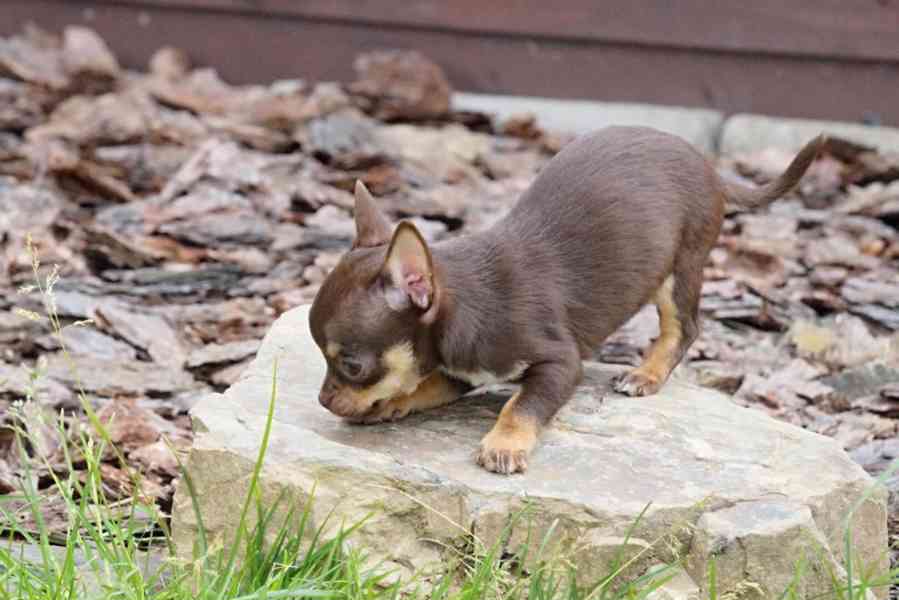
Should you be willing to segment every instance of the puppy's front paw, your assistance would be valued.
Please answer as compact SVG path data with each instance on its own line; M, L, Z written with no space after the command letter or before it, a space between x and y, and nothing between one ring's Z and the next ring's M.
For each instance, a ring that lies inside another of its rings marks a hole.
M412 410L413 404L410 400L409 396L403 396L398 398L382 400L377 402L369 411L363 414L349 419L351 423L367 425L399 420L407 416Z
M657 393L665 382L652 375L640 371L639 368L616 378L613 383L614 390L628 396L645 396Z
M524 473L528 467L528 457L534 445L534 437L520 431L498 432L495 428L482 440L477 459L478 464L487 470L493 472L508 475L518 472Z

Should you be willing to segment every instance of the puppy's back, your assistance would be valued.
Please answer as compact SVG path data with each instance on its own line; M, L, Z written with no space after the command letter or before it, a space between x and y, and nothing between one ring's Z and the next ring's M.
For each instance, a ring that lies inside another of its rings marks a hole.
M577 331L582 345L590 348L610 334L645 304L672 271L674 259L682 244L705 243L718 235L724 203L723 185L711 165L693 146L675 136L644 127L611 127L583 136L568 145L544 167L537 179L500 226L506 238L520 240L520 253L539 263L550 257L565 288L566 311L573 331Z
M704 194L705 198L696 198L692 202L709 201L709 192L721 193L721 184L711 165L697 150L680 138L651 128L614 126L579 137L566 146L547 164L510 214L510 220L524 226L531 225L538 234L548 222L563 227L596 226L594 219L611 218L620 213L624 218L638 210L660 209L670 216L684 212L688 207L677 201L680 196Z

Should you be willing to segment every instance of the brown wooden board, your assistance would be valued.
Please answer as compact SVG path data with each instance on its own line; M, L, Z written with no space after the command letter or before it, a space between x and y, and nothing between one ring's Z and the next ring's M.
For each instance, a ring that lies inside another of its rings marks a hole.
M899 1L877 0L726 0L619 0L615 1L573 0L550 2L543 0L505 0L499 3L473 0L342 0L104 0L111 3L210 9L278 16L324 19L391 26L400 26L477 33L535 36L560 39L597 41L697 49L743 51L809 56L899 61Z
M257 0L251 3L234 0L148 0L111 3L74 0L6 0L0 4L0 34L15 33L28 19L53 31L77 22L97 29L127 66L144 67L151 53L165 44L184 48L198 64L215 66L228 82L244 83L296 77L331 80L351 80L353 58L360 52L380 48L418 48L444 67L457 90L613 101L631 101L714 108L728 113L741 112L859 121L864 118L899 126L899 61L888 35L877 38L876 31L896 15L892 3L871 33L871 46L859 42L853 52L894 56L877 60L840 58L839 44L812 55L800 41L810 32L809 16L793 36L785 23L780 35L795 41L792 51L749 51L752 44L742 42L742 49L694 46L663 40L673 32L655 32L660 43L646 37L625 42L581 34L586 24L564 36L565 19L541 20L536 3L511 3L506 25L488 2L475 14L473 2L445 3L469 6L472 17L446 10L429 24L420 6L438 6L435 2L405 3L410 12L399 25L399 2L385 0L379 22L374 2ZM596 29L627 38L634 25L633 14L615 26L608 23ZM546 31L512 34L499 26L518 30L539 20ZM631 3L622 0L600 4L632 10ZM747 34L743 39L762 44L766 38ZM835 11L838 2L820 1ZM698 6L699 2L683 2L684 7ZM656 28L665 13L656 14Z

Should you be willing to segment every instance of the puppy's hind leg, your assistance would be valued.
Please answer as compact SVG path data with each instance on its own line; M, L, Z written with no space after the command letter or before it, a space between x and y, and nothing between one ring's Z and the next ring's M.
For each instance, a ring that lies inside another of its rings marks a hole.
M629 396L642 396L655 394L667 380L671 372L679 363L698 334L698 317L699 287L691 285L690 276L680 276L676 273L669 276L658 289L653 299L656 305L659 318L660 336L654 340L640 366L614 381L614 390Z

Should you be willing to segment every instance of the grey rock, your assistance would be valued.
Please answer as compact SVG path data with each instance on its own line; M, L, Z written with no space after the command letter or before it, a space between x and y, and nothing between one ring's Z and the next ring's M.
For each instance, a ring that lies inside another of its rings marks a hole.
M45 116L42 108L30 94L36 91L26 84L0 77L0 128L9 131L22 131L40 123ZM3 137L8 140L12 138ZM1 149L4 144L0 144Z
M59 353L48 358L47 373L53 380L66 385L75 390L81 388L86 392L106 397L115 397L119 395L172 394L186 390L196 385L194 379L187 373L173 367L164 367L153 363L133 361L123 361L119 359L103 359L88 357L79 357L75 362L75 371L71 368L70 363Z
M267 457L261 473L261 493L268 503L282 493L302 504L314 493L311 521L316 528L334 510L325 527L327 534L374 513L351 539L386 567L406 573L441 569L447 548L471 536L488 547L498 541L512 514L531 507L506 543L506 551L515 551L526 538L542 540L553 527L548 546L566 554L585 575L603 572L611 539L623 539L643 509L653 502L631 533L633 549L650 547L643 567L684 557L700 587L719 533L728 529L738 538L755 540L752 552L782 546L795 549L800 542L796 532L810 533L837 566L843 562L843 524L849 509L872 485L872 480L834 441L732 404L727 397L674 379L655 397L635 400L612 394L608 380L622 369L587 362L584 382L544 435L525 475L506 477L488 473L474 464L474 449L493 423L507 395L479 394L401 422L367 427L349 425L321 408L316 399L326 365L308 330L308 305L285 312L273 325L255 359L226 393L206 395L191 411L197 431L187 465L208 534L214 541L232 535L259 448L277 360L277 400ZM886 569L886 490L877 487L851 518L859 558L873 567ZM173 531L178 553L188 557L198 526L186 487L179 484L173 507ZM780 550L771 557L755 556L753 577L772 583L785 581L794 569L789 557ZM763 519L769 499L791 507L783 519ZM708 544L692 543L694 527L707 532ZM808 585L815 590L821 582L816 571ZM287 516L287 506L281 506L275 523Z
M105 94L98 96L77 95L69 97L54 109L49 120L27 131L26 139L39 144L55 139L64 139L79 145L112 145L133 143L147 136L149 123L154 108L148 98L135 91L118 94Z
M780 499L773 495L768 498L741 502L729 507L707 512L697 521L692 557L711 556L715 558L718 587L723 592L731 592L742 598L777 598L794 582L795 566L800 562L804 563L806 577L796 584L799 597L808 598L820 595L825 596L833 589L827 573L832 571L845 576L839 563L831 551L808 506ZM702 561L694 564L688 563L687 569L696 581L706 579L707 564Z
M864 317L892 331L899 331L899 313L896 309L883 307L876 305L866 305L854 306L850 305L848 309L851 313Z
M215 246L222 243L231 244L264 244L270 241L271 237L270 224L251 211L232 211L234 212L205 214L196 217L165 224L159 227L160 232L190 243L202 246Z
M887 469L897 459L899 459L899 438L894 438L883 440L874 440L851 451L850 456L868 472L876 475Z
M807 266L812 267L823 265L835 265L860 268L861 269L876 269L879 265L879 261L875 258L862 253L853 239L847 236L834 234L825 238L810 240L807 245L804 260Z
M874 147L881 151L899 151L899 129L842 122L779 118L748 114L740 114L729 117L724 124L720 141L720 152L726 155L759 151L771 147L776 147L791 151L798 151L803 145L816 136L823 133L846 139L865 146Z
M701 596L699 587L686 572L681 568L677 568L674 573L666 572L661 575L662 578L667 579L662 585L655 589L646 596L646 600L700 600ZM656 567L664 568L664 564Z
M63 337L67 350L72 354L78 356L91 356L104 359L135 360L138 356L136 350L130 345L103 333L90 326L68 327L63 330ZM40 339L43 346L54 351L60 347L55 335L47 335Z
M166 204L191 189L202 180L211 180L230 189L237 190L246 190L260 187L263 182L262 172L269 160L266 154L243 149L236 143L212 137L199 144L190 159L186 161L175 175L169 179L155 201ZM182 110L177 114L185 114Z
M384 150L376 138L376 125L374 121L354 114L334 114L313 120L297 132L297 139L308 152L326 157L343 168L361 168L382 161L384 156Z
M72 289L67 289L62 282L58 288L54 292L57 312L60 317L66 317L80 320L94 318L96 307L100 305L101 300L95 296Z
M21 365L13 365L0 361L0 399L24 400L31 395L44 406L51 406L55 408L72 408L78 405L77 399L70 389L57 381L44 377L38 377L32 380L28 367Z
M682 137L705 152L714 153L718 132L725 118L719 111L639 104L598 102L578 100L564 100L530 97L501 96L469 93L456 93L453 97L454 108L460 110L470 110L487 112L502 120L525 113L534 114L542 128L551 131L580 134L613 125L629 125L650 126Z
M176 270L166 268L150 267L117 272L105 271L104 276L111 278L115 275L121 275L119 284L105 283L98 285L83 281L74 284L77 289L87 291L96 296L104 295L155 296L189 296L197 294L220 294L233 292L237 288L243 273L238 266L227 264L210 265Z
M201 182L192 188L190 192L180 196L160 208L157 218L162 222L184 219L191 219L218 212L229 210L252 210L252 206L245 195L207 183Z
M195 368L210 365L222 365L237 362L254 354L259 348L260 340L240 340L221 344L210 344L192 351L187 358L186 364L187 368Z
M165 317L141 312L122 303L109 301L101 304L95 310L96 317L101 324L135 346L146 350L152 359L163 365L177 367L183 366L186 355L186 351L175 330Z
M25 317L14 310L0 310L0 361L5 360L16 363L19 359L22 351L35 345L40 346L46 330L44 325L41 321ZM41 304L41 299L37 294L33 294L16 308L39 311L43 308Z
M306 219L306 224L310 227L316 228L334 237L342 239L352 240L355 234L355 223L347 212L333 205L325 205Z
M452 124L441 127L430 127L401 124L382 126L377 131L377 138L390 155L432 177L434 182L444 182L459 178L461 174L467 174L472 181L476 180L474 163L491 149L491 137L485 134L471 131L458 124ZM408 214L422 214L411 211Z
M894 347L891 338L873 336L862 319L848 314L838 314L835 318L817 322L798 320L794 323L789 334L790 341L794 344L801 356L813 356L824 361L835 370L839 370L877 362L889 363L899 360L899 351Z
M54 90L61 90L71 83L63 70L57 45L40 43L35 35L26 31L22 35L12 36L0 40L0 71L10 75L19 80L45 86Z
M899 381L899 367L875 361L826 377L821 380L824 384L833 387L838 395L847 402L878 393L884 385Z
M12 186L0 186L0 230L24 239L26 233L33 231L37 232L49 227L57 217L63 206L63 198L42 186L31 184Z
M127 174L129 187L136 192L158 192L164 185L190 157L192 153L191 149L172 144L141 143L137 144L100 147L94 150L94 155L99 161L117 166ZM108 208L100 212L105 213Z

